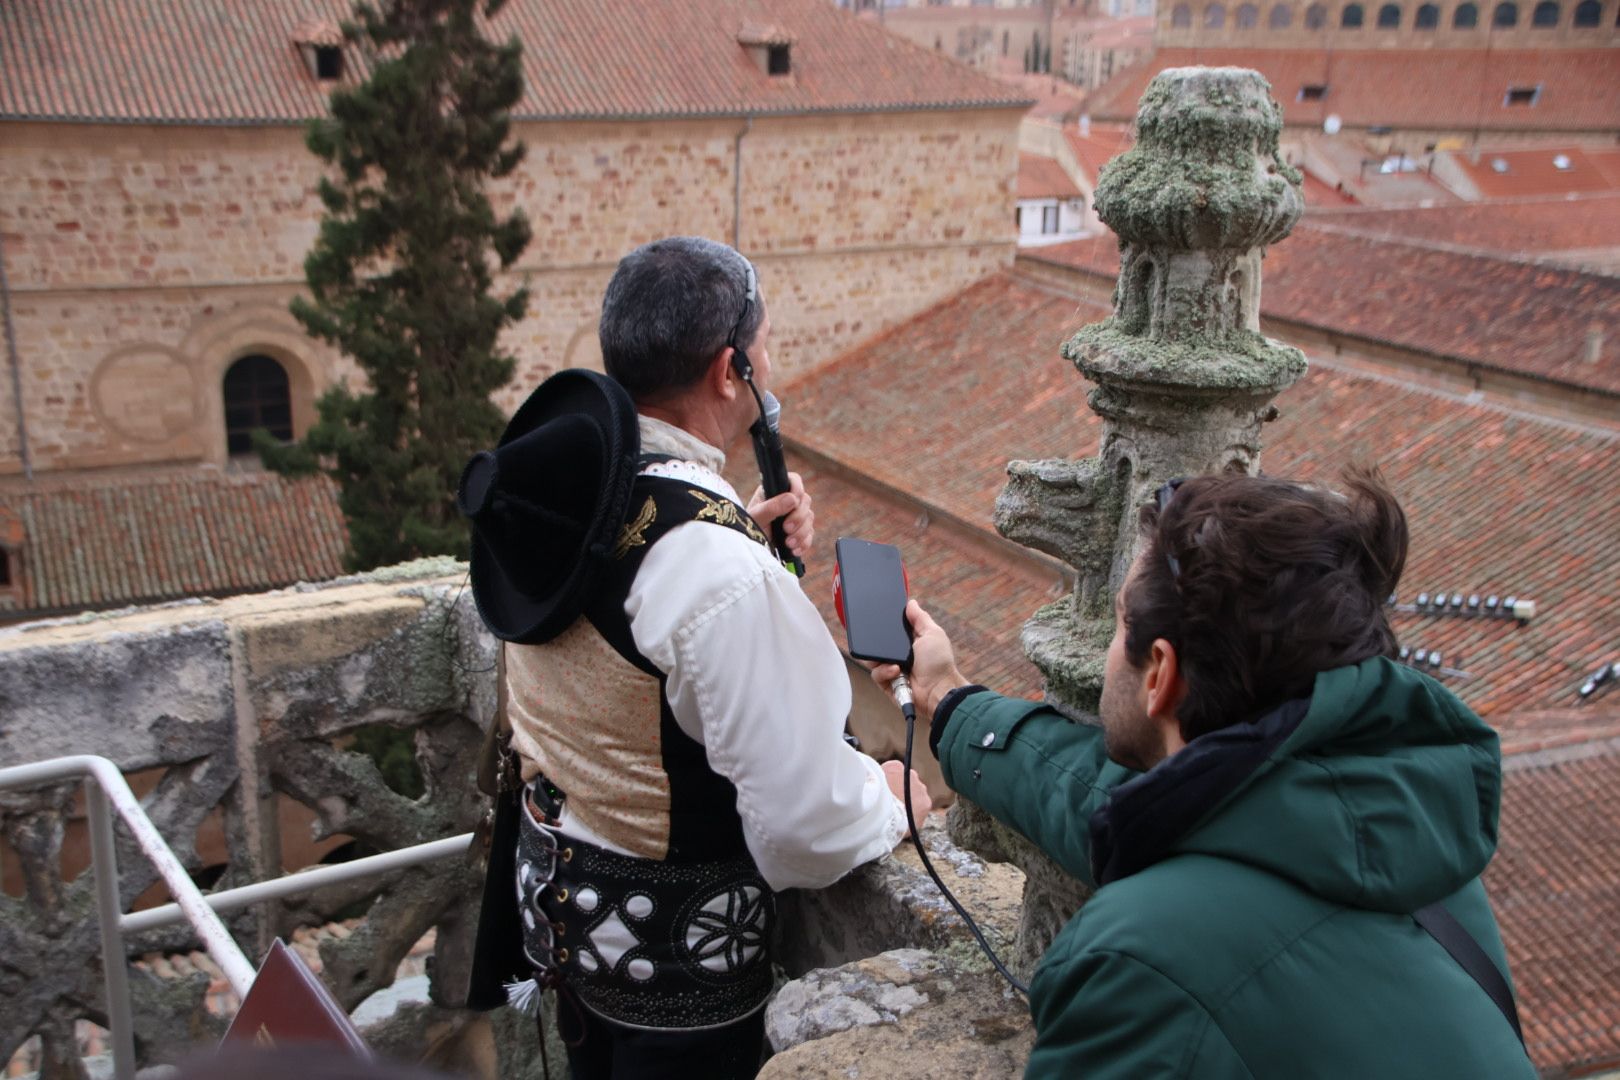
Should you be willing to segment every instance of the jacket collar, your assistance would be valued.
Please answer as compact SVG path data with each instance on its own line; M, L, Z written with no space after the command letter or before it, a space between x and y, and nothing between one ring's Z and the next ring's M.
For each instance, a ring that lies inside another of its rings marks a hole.
M1178 840L1249 780L1255 772L1287 739L1307 716L1310 699L1291 700L1252 723L1239 723L1198 737L1145 773L1117 787L1090 820L1092 872L1098 887L1138 872L1165 858Z

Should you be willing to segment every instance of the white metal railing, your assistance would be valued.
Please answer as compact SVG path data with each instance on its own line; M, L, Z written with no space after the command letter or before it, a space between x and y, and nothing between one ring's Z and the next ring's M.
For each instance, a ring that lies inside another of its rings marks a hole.
M345 863L308 869L268 881L203 895L139 803L115 763L98 756L80 755L0 769L0 790L37 787L83 776L91 847L111 1043L116 1080L135 1080L135 1064L131 1009L124 935L188 921L240 1000L246 996L256 972L216 914L340 882L371 877L466 851L474 834L468 833ZM174 897L173 903L139 913L122 913L112 814L115 809Z

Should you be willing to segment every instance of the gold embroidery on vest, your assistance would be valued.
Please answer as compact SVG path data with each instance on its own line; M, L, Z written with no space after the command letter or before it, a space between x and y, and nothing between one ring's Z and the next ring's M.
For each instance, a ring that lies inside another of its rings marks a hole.
M768 544L768 540L752 519L738 511L736 505L728 500L712 498L697 489L689 489L689 494L698 500L703 504L703 508L694 516L694 520L708 520L724 526L740 525L749 536L761 544Z
M632 548L646 545L645 533L656 518L656 507L654 499L649 496L635 520L626 524L622 529L612 553L613 559L622 559Z

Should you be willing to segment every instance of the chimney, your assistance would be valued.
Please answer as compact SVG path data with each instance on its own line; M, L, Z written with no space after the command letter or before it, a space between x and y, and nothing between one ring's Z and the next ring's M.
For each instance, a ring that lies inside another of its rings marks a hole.
M1091 119L1088 113L1082 113L1079 118L1079 133L1081 138L1089 138L1091 125Z
M1584 359L1586 363L1595 365L1601 361L1605 339L1604 327L1594 323L1587 331L1585 343Z

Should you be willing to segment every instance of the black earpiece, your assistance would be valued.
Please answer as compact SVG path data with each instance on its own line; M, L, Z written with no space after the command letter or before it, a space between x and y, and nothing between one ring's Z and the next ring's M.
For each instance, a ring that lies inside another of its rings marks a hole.
M753 389L753 367L738 337L741 330L756 302L757 290L757 277L751 263L744 259L746 271L745 288L742 310L728 337L727 343L733 350L732 365L738 376ZM755 394L757 399L758 393L756 389Z

